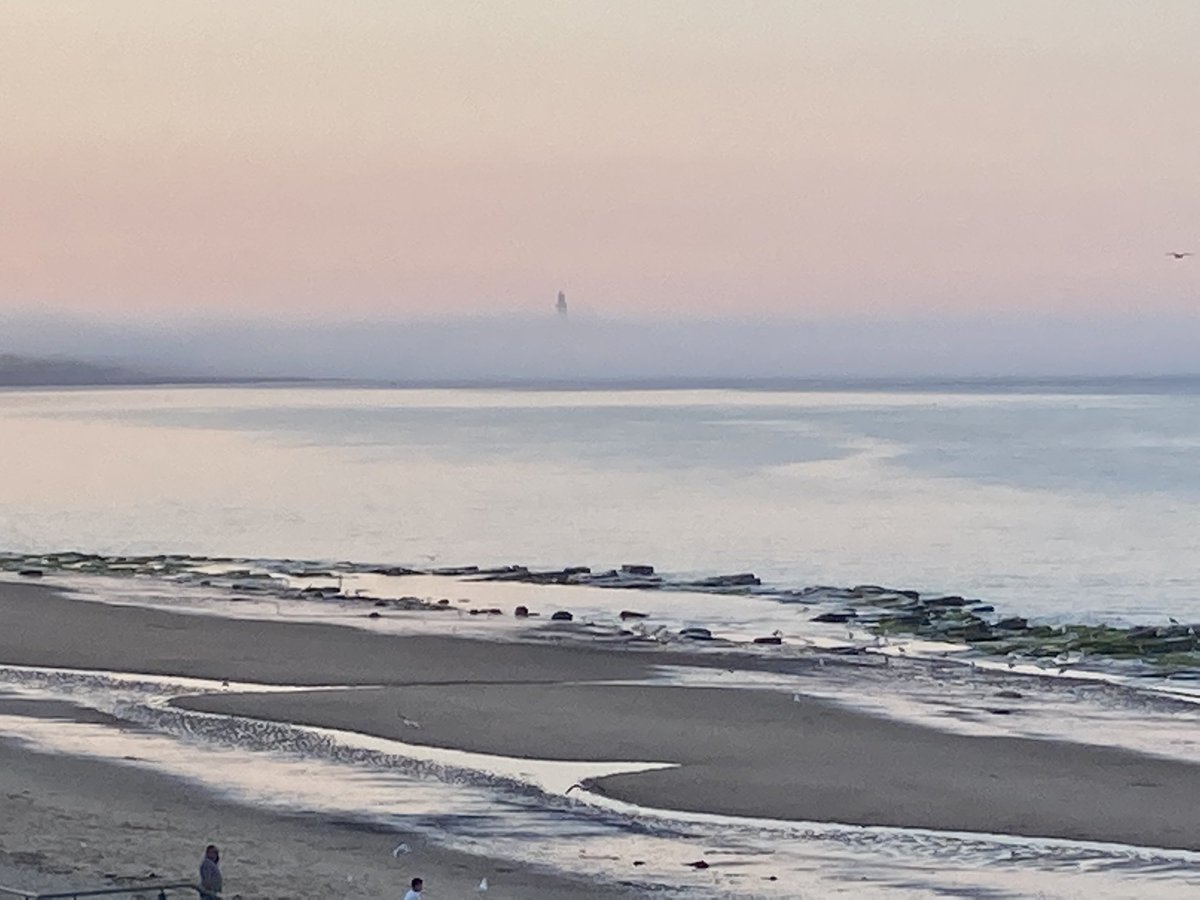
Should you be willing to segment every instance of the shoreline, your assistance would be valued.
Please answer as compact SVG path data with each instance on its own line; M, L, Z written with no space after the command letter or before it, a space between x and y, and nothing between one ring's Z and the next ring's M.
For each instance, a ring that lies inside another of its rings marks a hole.
M30 890L70 890L146 883L195 882L201 853L209 841L220 845L228 898L339 897L367 900L402 894L412 876L423 876L435 897L472 896L482 876L493 884L488 896L542 900L630 896L620 885L599 885L442 847L421 835L318 815L261 808L223 796L198 783L132 764L35 750L0 734L0 884ZM65 710L51 706L39 712L26 703L19 705L23 715L63 716ZM410 850L396 858L391 851L401 836ZM0 711L11 707L0 694Z
M599 778L590 786L604 796L647 807L750 817L1018 835L1200 851L1200 813L1189 800L1200 787L1200 765L1111 748L1017 737L971 737L866 714L814 697L761 690L596 683L649 680L658 665L678 664L681 653L376 634L342 625L224 619L72 599L47 586L0 582L0 616L9 626L0 638L0 663L144 673L299 686L349 685L356 689L259 694L208 694L175 701L181 708L346 730L432 746L518 757L678 763L676 768ZM815 670L811 661L787 661L794 675ZM724 666L730 660L690 658L689 665ZM421 721L419 732L403 725L404 719Z
M756 644L787 644L831 647L841 636L846 652L900 655L921 645L967 654L975 662L1058 671L1077 669L1105 677L1170 679L1200 672L1200 620L1190 625L1167 615L1164 621L1135 624L1031 620L1013 610L1001 611L983 599L872 584L849 586L768 584L751 572L717 575L670 575L643 564L594 571L588 566L531 569L523 565L422 568L375 564L174 555L108 557L71 551L38 555L0 554L0 570L36 581L45 575L168 578L180 591L213 588L230 592L229 602L265 603L331 601L361 608L365 618L381 618L387 613L422 609L440 615L533 616L521 625L530 625L549 612L530 611L514 594L543 587L562 592L556 612L610 629L612 639L697 647L682 629L702 630L713 647L749 649ZM455 606L444 594L456 584L477 595L472 607ZM743 620L729 619L723 603L731 597L744 597ZM639 610L623 610L617 595L635 596ZM627 619L656 619L652 634ZM572 612L572 596L584 609ZM436 603L425 592L442 595Z

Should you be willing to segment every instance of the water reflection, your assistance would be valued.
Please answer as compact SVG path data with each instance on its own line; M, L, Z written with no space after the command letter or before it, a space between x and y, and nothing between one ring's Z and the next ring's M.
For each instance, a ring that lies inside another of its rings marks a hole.
M69 702L114 715L127 725L18 715L0 715L2 732L42 751L86 755L154 768L201 783L244 802L387 825L401 834L417 832L455 847L528 865L575 871L583 864L596 877L643 884L644 890L703 896L792 897L853 889L856 896L951 895L1125 897L1133 893L1182 898L1200 889L1200 854L1075 842L743 819L647 810L597 797L561 794L566 782L595 771L615 771L611 764L553 763L433 749L346 732L182 711L167 704L173 695L223 689L217 682L0 666L0 682L18 697ZM685 865L702 857L713 867L700 872ZM645 764L618 764L629 770Z

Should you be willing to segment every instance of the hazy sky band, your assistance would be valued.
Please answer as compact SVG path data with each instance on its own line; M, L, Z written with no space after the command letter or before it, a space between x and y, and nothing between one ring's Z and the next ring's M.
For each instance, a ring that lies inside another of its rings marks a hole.
M1200 4L1189 2L687 2L375 3L7 2L0 6L0 97L7 129L0 150L6 228L0 230L0 308L65 307L102 313L286 311L394 316L548 310L561 286L579 309L599 314L800 316L1116 311L1186 312L1195 308L1200 281L1194 268L1165 261L1165 249L1200 249Z

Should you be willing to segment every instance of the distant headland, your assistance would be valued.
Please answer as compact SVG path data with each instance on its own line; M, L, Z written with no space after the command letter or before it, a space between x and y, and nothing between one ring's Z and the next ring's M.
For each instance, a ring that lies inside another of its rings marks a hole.
M164 372L154 372L117 364L106 364L66 358L33 357L0 353L0 387L68 387L165 385L182 384L235 384L304 382L310 379L267 377L226 377Z

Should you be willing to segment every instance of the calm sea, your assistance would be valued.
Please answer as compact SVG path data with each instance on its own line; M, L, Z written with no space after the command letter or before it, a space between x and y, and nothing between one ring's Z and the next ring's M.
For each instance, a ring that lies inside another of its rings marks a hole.
M1058 620L1161 621L1167 616L1200 620L1200 388L1139 383L1088 393L1045 385L1017 392L951 386L937 391L645 391L402 390L340 387L167 388L0 391L0 551L163 552L418 564L608 565L644 561L672 573L709 575L749 570L780 586L875 584L976 595L1006 611Z

